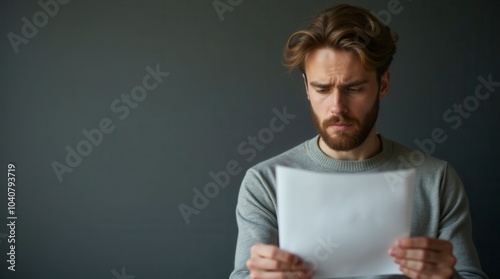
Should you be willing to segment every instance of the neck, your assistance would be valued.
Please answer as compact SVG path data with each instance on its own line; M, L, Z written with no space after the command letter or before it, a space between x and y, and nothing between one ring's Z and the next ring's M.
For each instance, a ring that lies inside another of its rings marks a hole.
M319 137L319 148L327 155L332 158L339 160L363 160L368 159L372 157L381 152L382 148L382 144L380 139L377 135L374 128L362 144L354 149L347 151L340 151L332 149L325 143L321 137Z

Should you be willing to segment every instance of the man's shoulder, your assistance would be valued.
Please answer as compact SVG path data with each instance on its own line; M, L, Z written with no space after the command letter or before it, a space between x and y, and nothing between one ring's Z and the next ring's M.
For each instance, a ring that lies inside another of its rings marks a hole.
M420 150L412 148L401 143L387 138L383 139L392 145L394 150L392 158L394 160L401 166L408 168L414 168L435 169L433 170L442 169L448 167L448 162L442 159L433 156Z
M304 164L304 162L309 160L308 145L318 139L316 135L314 138L305 141L275 156L256 164L249 169L257 171L264 171L273 170L276 166L280 165L294 167L299 167Z

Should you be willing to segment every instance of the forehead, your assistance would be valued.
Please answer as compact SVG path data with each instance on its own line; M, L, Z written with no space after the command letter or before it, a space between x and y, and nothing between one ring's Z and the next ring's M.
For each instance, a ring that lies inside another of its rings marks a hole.
M326 81L330 82L334 80L341 81L347 81L355 79L375 77L375 71L367 71L363 66L360 59L356 53L352 51L340 50L333 50L335 49L324 47L326 48L320 48L310 52L307 56L305 62L305 72L309 80Z

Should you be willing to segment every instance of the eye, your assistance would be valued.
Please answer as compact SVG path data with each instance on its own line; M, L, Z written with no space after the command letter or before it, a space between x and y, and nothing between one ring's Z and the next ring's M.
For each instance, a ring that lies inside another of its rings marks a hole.
M331 90L328 88L316 88L316 92L319 93L327 93Z
M363 90L363 87L348 87L346 91L349 93L353 93L360 92Z

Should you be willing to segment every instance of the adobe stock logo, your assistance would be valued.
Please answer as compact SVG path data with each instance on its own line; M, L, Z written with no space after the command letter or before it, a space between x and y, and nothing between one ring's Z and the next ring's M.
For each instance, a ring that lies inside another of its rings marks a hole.
M13 32L9 32L7 36L16 55L19 51L19 46L22 44L27 44L29 40L35 37L39 33L39 28L43 28L47 25L49 21L49 17L54 18L58 14L60 7L59 5L64 5L70 2L70 0L49 0L45 2L39 0L38 3L42 10L35 12L32 17L31 21L25 16L20 19L23 23L21 30L21 36Z
M74 147L66 145L65 149L67 153L65 157L65 164L58 161L52 161L51 166L60 184L63 180L64 173L71 173L82 163L83 159L91 154L95 147L97 147L103 142L105 135L112 133L115 130L116 126L111 118L104 117L98 122L98 127L90 130L85 129L81 130L84 139L80 140ZM142 79L142 83L133 87L129 94L122 93L119 98L113 100L110 104L110 108L119 120L123 121L129 116L132 110L137 108L140 102L142 102L147 98L148 94L158 87L160 83L162 83L164 78L168 77L170 73L161 71L158 63L155 69L148 65L145 69L147 73Z
M387 9L383 9L376 11L372 10L371 13L381 21L384 25L388 26L390 24L393 15L398 15L403 11L404 7L399 0L389 0L387 3ZM363 30L355 26L356 34L355 40L359 41L362 45L366 47L371 41L370 37L374 37L378 36L383 27L374 22L374 27L368 22Z
M121 270L121 273L114 269L111 270L111 273L114 277L111 279L135 279L136 276L129 274L126 273L126 270L124 266Z
M397 174L391 172L385 175L389 185L395 185L404 181L403 179L411 173L403 171L421 166L427 158L424 154L432 155L436 150L439 144L445 143L449 138L449 130L456 130L460 128L463 122L471 116L473 112L477 111L481 104L493 96L498 96L491 93L500 88L500 81L494 81L491 72L486 78L480 75L476 78L478 82L475 88L474 92L464 97L462 101L454 104L443 112L442 117L443 122L448 124L448 126L442 126L434 128L431 132L429 136L422 139L417 138L413 141L419 150L415 149L405 156L401 155L398 156L399 163Z
M332 241L332 237L333 236L329 235L325 238L317 237L316 240L317 244L314 249L312 257L305 257L304 260L309 266L313 270L317 270L320 263L326 261L334 254L336 249L342 246L340 243Z
M211 171L208 174L211 180L203 186L202 190L196 187L192 188L193 195L191 204L179 203L178 208L186 224L190 224L192 215L199 215L209 204L211 199L215 199L220 194L220 190L226 188L229 184L233 176L238 175L243 169L238 161L233 159L228 161L225 168L217 172ZM248 136L247 139L239 143L237 147L238 154L244 157L246 162L251 163L256 157L258 152L264 150L266 146L274 140L275 134L283 131L286 126L290 124L290 120L297 116L287 112L287 108L285 105L281 111L275 108L272 111L274 115L268 122L268 126L261 129L257 132L256 136Z
M222 0L216 0L212 2L214 8L221 22L224 21L224 13L229 12L231 12L244 1L242 0L224 0L228 3L226 3Z

